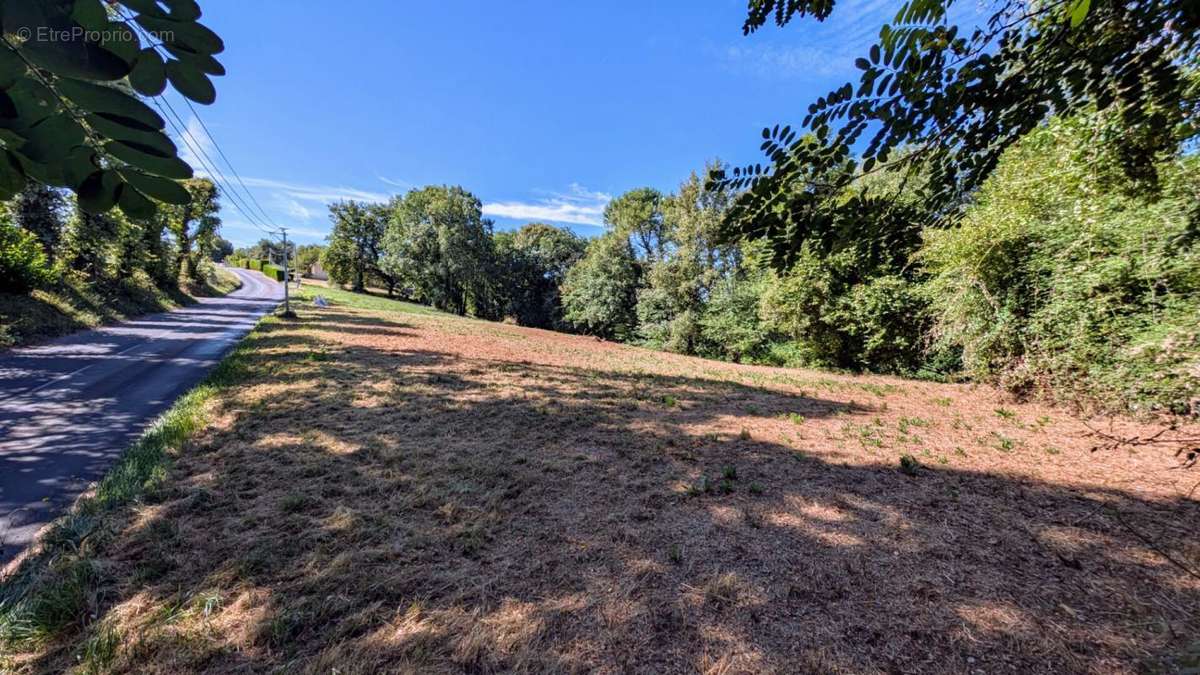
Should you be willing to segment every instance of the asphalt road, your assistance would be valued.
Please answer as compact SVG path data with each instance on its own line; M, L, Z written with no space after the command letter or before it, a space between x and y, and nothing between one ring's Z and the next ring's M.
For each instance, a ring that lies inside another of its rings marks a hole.
M0 352L0 569L31 544L38 530L68 507L179 396L195 385L283 296L283 286L255 272L231 268L243 280L243 287L225 297L200 299L197 305L63 337L38 346Z

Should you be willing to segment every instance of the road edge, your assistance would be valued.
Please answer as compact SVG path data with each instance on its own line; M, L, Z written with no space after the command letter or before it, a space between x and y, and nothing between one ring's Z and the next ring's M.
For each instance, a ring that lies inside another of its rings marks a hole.
M90 590L101 581L91 556L95 549L90 537L104 533L106 523L126 508L150 496L165 485L173 455L210 422L209 405L218 395L245 378L245 356L256 348L253 338L278 319L272 311L260 317L253 328L224 356L205 379L177 399L168 410L161 414L89 490L79 497L67 511L46 525L38 534L34 544L0 570L0 647L11 648L52 640L64 630L86 619ZM5 663L0 657L0 671L5 671Z

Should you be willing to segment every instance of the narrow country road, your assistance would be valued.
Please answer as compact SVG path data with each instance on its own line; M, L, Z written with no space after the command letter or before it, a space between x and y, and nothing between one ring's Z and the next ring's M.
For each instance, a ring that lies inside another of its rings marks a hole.
M66 336L38 346L0 353L0 570L31 543L39 529L63 511L93 481L99 478L128 445L180 395L203 379L209 370L283 297L283 286L255 272L231 268L242 280L244 286L225 297L200 299L197 305Z

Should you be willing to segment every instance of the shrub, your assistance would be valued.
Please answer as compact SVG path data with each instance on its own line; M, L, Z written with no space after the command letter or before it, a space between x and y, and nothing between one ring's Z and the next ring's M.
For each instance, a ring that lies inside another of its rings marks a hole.
M769 348L770 334L759 318L759 298L764 289L767 277L763 271L747 269L733 277L717 282L700 321L700 339L699 354L710 357L741 362L761 361Z
M933 334L938 345L960 349L966 373L978 379L995 382L1013 391L1108 410L1192 412L1200 393L1200 235L1195 225L1195 196L1200 189L1200 158L1192 155L1160 165L1161 189L1147 190L1131 184L1095 137L1105 131L1106 119L1093 116L1054 123L1030 135L1006 154L958 229L928 232L919 258L932 275L924 288L935 318Z
M791 343L774 345L770 350L770 360L781 365L802 365L907 374L916 371L922 363L922 338L926 325L926 301L912 281L898 273L890 263L878 264L869 253L851 248L823 255L805 244L795 265L784 274L775 276L762 295L760 310L765 323L770 329L791 339Z
M9 222L0 221L0 290L9 292L22 293L43 285L51 280L50 264L36 236Z
M590 241L583 258L568 271L562 289L564 319L578 330L606 338L625 339L630 337L636 324L635 306L639 277L639 269L627 237L609 233Z
M269 264L262 265L261 270L264 275L277 281L282 282L285 280L284 270L280 267Z

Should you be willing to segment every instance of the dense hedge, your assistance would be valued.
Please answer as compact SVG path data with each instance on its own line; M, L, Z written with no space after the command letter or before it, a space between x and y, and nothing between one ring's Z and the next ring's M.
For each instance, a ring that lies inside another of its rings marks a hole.
M1200 221L1196 195L1200 193L1200 157L1190 155L1160 163L1158 185L1142 186L1130 183L1121 168L1121 157L1107 155L1092 139L1105 131L1102 120L1084 118L1052 124L1031 134L1008 152L958 229L928 232L919 260L930 276L923 289L932 309L934 344L961 349L965 372L976 379L998 382L1010 390L1066 402L1088 401L1107 408L1200 413Z
M283 282L285 278L284 270L280 267L270 264L262 265L261 270L265 276L275 279L276 281Z

